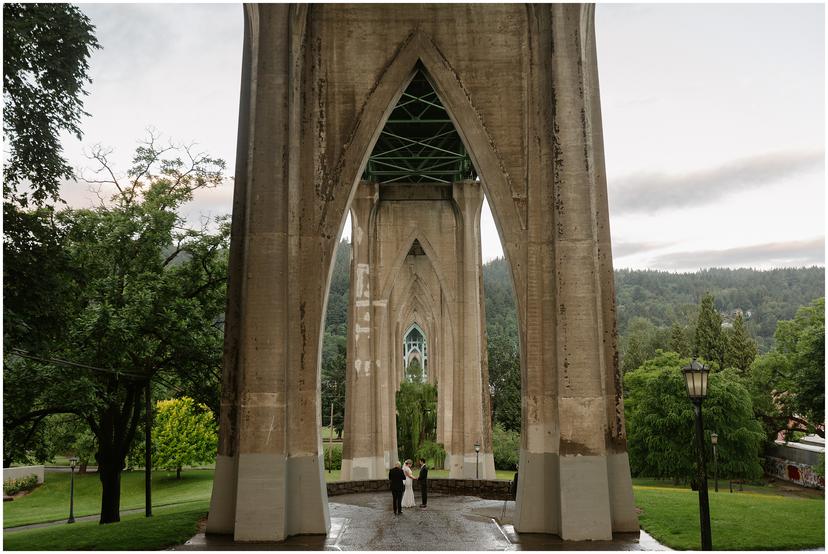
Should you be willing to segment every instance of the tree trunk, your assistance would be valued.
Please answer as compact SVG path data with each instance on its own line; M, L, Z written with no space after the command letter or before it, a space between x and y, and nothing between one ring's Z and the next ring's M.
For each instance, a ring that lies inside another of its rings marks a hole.
M100 524L116 522L120 521L120 488L121 468L119 464L112 465L99 463L98 470L99 477L102 485L101 507Z
M84 474L87 472L87 468L88 464L87 462L84 462L80 464L78 468L78 474Z
M176 479L180 479L181 477L181 468L179 465L176 470Z
M123 404L119 404L118 400L111 401L99 414L96 436L98 440L98 451L95 456L98 464L98 472L102 487L100 524L120 522L120 480L128 451L134 437L140 415L139 403L141 386L129 383L126 387ZM110 380L108 392L114 395L118 387L117 377Z

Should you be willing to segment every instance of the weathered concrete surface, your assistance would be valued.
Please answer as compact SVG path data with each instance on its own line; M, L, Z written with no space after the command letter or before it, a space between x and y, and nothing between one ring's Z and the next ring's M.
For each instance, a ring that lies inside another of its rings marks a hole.
M479 220L484 196L480 182L460 181L451 185L395 184L389 188L362 180L358 186L351 206L352 238L351 281L342 480L383 478L397 458L396 394L405 375L401 352L404 333L415 323L425 330L430 352L428 380L438 387L438 440L445 445L451 478L495 478L491 441L490 414L483 311ZM474 444L481 444L478 469Z
M236 540L280 540L295 533L328 532L324 482L311 482L320 454L319 372L322 324L335 244L367 158L392 108L420 63L453 120L480 175L510 263L517 300L522 370L521 474L514 528L557 534L568 540L587 534L598 540L631 526L636 519L625 464L626 444L616 345L611 255L592 5L555 4L426 5L271 4L245 6L246 27L226 331L219 452L233 468L229 483L216 483L211 506L227 506L235 497L234 528ZM595 516L584 529L566 508L581 509L579 488L562 485L565 478L596 482ZM245 461L249 455L305 460L299 464L277 463L277 467ZM254 504L244 495L253 485L273 492ZM269 514L255 531L241 523L260 514ZM207 530L224 528L228 518L221 515ZM463 426L452 420L442 431L462 432ZM302 495L288 483L301 478Z
M234 543L229 536L207 536L200 534L174 550L285 550L438 551L550 550L554 551L595 550L669 550L654 540L644 531L632 533L616 533L607 541L564 541L552 534L517 533L511 523L514 503L460 496L429 495L429 507L424 510L417 508L405 509L402 515L396 517L392 515L390 493L356 494L338 496L331 503L332 530L326 535L312 535L296 536L279 543Z

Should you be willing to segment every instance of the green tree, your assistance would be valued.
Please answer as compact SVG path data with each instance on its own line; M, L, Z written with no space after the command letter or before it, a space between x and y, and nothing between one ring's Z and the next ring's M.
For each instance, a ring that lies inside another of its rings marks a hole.
M204 404L197 404L192 398L186 397L175 399L158 401L156 413L152 428L152 440L154 465L161 468L176 471L176 479L180 479L182 467L214 461L217 447L217 426L212 411Z
M97 449L97 443L95 437L90 431L86 422L76 416L69 414L60 414L58 415L50 416L48 424L44 426L48 435L48 441L51 447L52 455L74 456L78 458L78 473L85 473L89 462L93 460Z
M84 115L82 99L86 92L83 88L88 81L88 60L93 50L99 48L91 22L77 7L66 4L31 3L5 3L3 7L3 68L4 84L3 131L7 150L3 184L4 199L24 206L28 204L29 192L19 190L20 185L27 185L36 204L43 204L47 199L58 200L60 181L73 179L74 175L71 167L63 157L60 133L66 131L81 139L80 118Z
M671 327L670 332L669 350L677 353L682 356L689 356L691 353L690 343L687 337L686 331L679 324L674 322Z
M783 320L779 322L775 333L776 349L787 360L787 364L777 370L780 377L777 390L786 392L779 398L790 414L800 416L810 422L812 427L822 426L825 420L824 404L825 400L825 302L824 297L814 301L808 306L800 307L793 320Z
M330 425L331 407L333 404L334 428L338 436L341 437L344 421L344 402L346 387L345 381L346 369L346 337L326 334L325 345L330 347L335 351L323 356L323 363L321 375L321 413L323 425Z
M6 435L53 413L72 413L85 420L95 436L99 448L95 456L102 485L101 524L119 520L120 476L142 415L142 400L149 378L157 383L173 379L196 382L213 378L221 367L222 337L222 315L224 311L229 227L225 221L218 221L218 231L188 227L179 212L181 205L191 200L194 190L218 184L223 178L224 162L184 148L159 148L154 136L138 149L127 181L115 179L104 152L98 148L94 154L107 178L103 180L118 190L111 201L94 209L64 210L54 216L67 262L60 276L70 306L48 353L13 350L14 362L4 364L4 406L24 395L23 409L3 416ZM28 325L34 335L40 331L32 325Z
M521 431L521 369L517 342L512 340L508 335L500 333L488 338L488 361L490 390L492 394L492 411L493 425L498 423L506 430Z
M765 447L771 446L780 432L787 430L792 416L787 411L777 388L780 381L780 376L789 372L789 362L785 356L776 351L772 351L756 358L747 372L745 382L751 396L755 416L762 425L765 432ZM801 422L800 429L807 428L806 422Z
M724 366L723 359L724 354L722 333L721 329L722 319L714 304L714 298L708 291L702 299L695 331L693 350L694 356L717 364L720 369Z
M520 431L506 430L500 423L496 423L493 428L492 433L492 443L495 468L502 470L518 470L520 450Z
M656 357L644 363L641 367L626 374L624 380L626 417L630 462L633 475L695 481L695 445L693 405L687 396L681 369L689 360L671 352L660 352ZM764 436L760 425L753 415L750 394L732 370L724 370L710 374L707 398L703 404L706 456L712 457L709 434L715 431L719 436L719 475L732 478L757 478L763 474L758 455Z
M741 314L738 314L734 321L732 330L727 335L724 365L738 370L742 373L746 372L756 357L757 353L757 348L755 343L747 329Z
M630 321L626 336L621 339L621 348L622 370L625 372L636 368L656 354L657 350L667 348L670 338L669 331L664 328L659 328L646 318L636 317Z
M418 358L412 358L408 364L405 371L405 378L408 382L417 383L421 383L425 382L424 375L424 370Z
M414 459L423 443L436 440L436 416L437 388L431 384L423 383L402 382L396 396L398 451L401 460L408 458Z
M24 371L25 363L8 355L14 348L46 352L64 327L70 288L64 278L67 258L63 250L63 235L55 224L53 208L46 205L48 200L57 200L60 182L73 176L72 170L61 154L60 132L67 131L80 137L79 121L82 114L83 85L88 81L88 56L98 45L93 33L94 27L78 8L67 4L35 4L7 3L3 6L3 61L4 89L3 126L5 150L3 188L3 269L4 373ZM4 423L20 422L4 431L4 468L14 460L47 459L51 453L42 427L49 414L38 412L27 389L10 393L6 387L3 397L13 402L4 402ZM27 209L30 199L37 205L36 209Z

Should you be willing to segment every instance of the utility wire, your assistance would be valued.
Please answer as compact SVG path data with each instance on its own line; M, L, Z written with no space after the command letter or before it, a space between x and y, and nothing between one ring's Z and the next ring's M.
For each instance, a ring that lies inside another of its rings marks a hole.
M55 358L44 358L36 356L18 348L11 348L13 354L19 357L47 363L62 365L70 367L76 367L106 373L142 380L147 380L148 376L139 374L102 368Z
M57 358L44 358L33 355L19 348L12 348L12 353L18 357L30 359L41 362L81 368L104 373L113 374L137 380L145 381L153 379L173 389L177 394L184 394L184 392L177 386L162 378L157 374L151 376L96 367Z

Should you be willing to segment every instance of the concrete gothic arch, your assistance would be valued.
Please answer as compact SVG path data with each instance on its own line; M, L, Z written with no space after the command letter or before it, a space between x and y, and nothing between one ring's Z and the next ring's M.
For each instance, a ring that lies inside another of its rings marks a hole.
M400 349L404 335L401 328L414 311L430 315L432 343L428 352L453 363L439 364L429 376L438 380L438 432L446 448L449 473L452 478L495 478L492 452L487 368L485 356L480 265L479 215L484 197L479 182L466 180L448 184L396 183L389 185L360 181L352 203L352 236L361 237L352 244L352 289L349 322L346 400L341 479L345 480L384 479L397 458L396 395L403 377ZM474 450L475 442L482 446L479 457Z
M446 107L482 179L511 269L517 299L522 371L522 431L516 531L556 533L566 540L609 539L613 531L637 531L627 453L616 343L612 265L592 5L558 4L530 5L272 5L245 5L245 37L231 245L219 449L207 532L232 534L239 541L281 540L290 535L327 532L330 524L320 454L319 374L322 328L335 245L369 154L390 112L420 62Z

